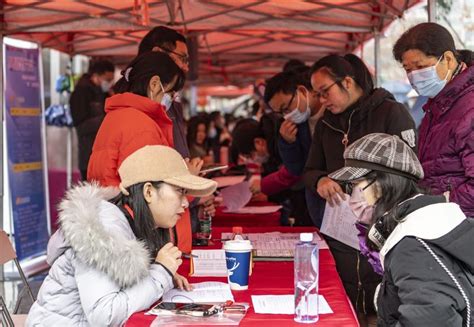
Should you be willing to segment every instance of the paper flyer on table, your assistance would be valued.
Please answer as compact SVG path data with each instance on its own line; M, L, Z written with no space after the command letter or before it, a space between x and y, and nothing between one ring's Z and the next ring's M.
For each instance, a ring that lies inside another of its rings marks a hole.
M224 212L228 212L242 214L268 214L273 213L281 209L283 207L279 205L275 205L273 206L246 206L242 208L240 208L236 210L232 210L228 209L224 210Z
M220 282L204 282L200 283L192 284L193 290L188 292L188 291L177 289L173 289L169 291L163 295L163 302L186 303L221 303L225 302L229 300L234 302L234 300L229 284Z
M322 225L320 231L321 233L329 236L355 249L360 250L358 236L358 231L355 225L357 218L354 214L349 205L349 197L346 195L346 199L342 201L340 205L334 205L332 208L327 202L325 209Z
M253 306L255 313L262 314L295 314L295 297L292 293L291 295L251 295ZM326 300L323 295L318 295L318 314L329 314L334 313ZM312 298L316 302L316 296L310 298L310 302ZM311 306L316 308L316 303Z
M227 277L228 272L227 271L225 252L223 249L217 249L215 250L192 250L191 254L197 256L191 258L192 262L191 275L195 277Z
M238 210L242 208L251 200L252 194L250 190L250 186L249 182L243 182L238 184L221 189L221 196L223 200L223 206L226 207L225 212L230 211L234 211Z

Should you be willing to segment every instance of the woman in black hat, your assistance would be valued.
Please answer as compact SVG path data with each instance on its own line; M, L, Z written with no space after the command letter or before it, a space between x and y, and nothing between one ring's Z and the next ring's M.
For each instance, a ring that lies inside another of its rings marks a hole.
M378 326L473 326L472 309L472 299L474 299L474 257L472 253L472 240L474 236L474 220L467 218L456 203L447 203L445 197L426 195L418 188L417 183L423 176L423 170L414 152L399 137L375 132L366 136L351 144L344 153L345 167L329 175L335 181L347 183L352 191L350 204L360 221L364 220L369 224L367 236L369 247L380 251L380 262L384 271L383 279L375 299L378 313Z

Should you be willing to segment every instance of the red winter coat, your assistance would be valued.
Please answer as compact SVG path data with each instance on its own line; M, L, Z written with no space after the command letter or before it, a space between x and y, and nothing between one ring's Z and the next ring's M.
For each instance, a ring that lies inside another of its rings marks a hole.
M96 180L103 186L118 186L120 182L118 168L126 157L146 145L164 145L173 147L173 129L172 122L162 105L145 97L130 93L124 93L115 95L107 99L105 105L106 116L97 134L88 166L88 181ZM176 228L178 239L178 246L182 251L188 253L191 249L191 229L189 211L187 209L185 215L178 221Z
M423 108L426 113L420 126L419 135L419 157L426 175L421 185L427 188L434 194L441 194L450 190L450 201L458 204L467 216L474 217L474 66L470 66L449 82L439 94L427 102Z

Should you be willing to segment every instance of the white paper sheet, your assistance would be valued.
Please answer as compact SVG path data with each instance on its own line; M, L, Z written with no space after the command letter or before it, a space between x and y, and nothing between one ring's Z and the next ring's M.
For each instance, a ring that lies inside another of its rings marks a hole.
M291 233L270 232L266 233L257 233L243 234L243 237L251 241L254 251L254 255L257 257L294 257L294 251L296 243L299 242L300 233ZM315 232L313 234L313 241L318 245L319 249L328 249L327 243ZM221 239L229 239L232 237L232 233L221 233Z
M193 268L194 272L192 276L197 277L227 277L227 269L226 265L225 252L222 248L218 250L192 250L191 254L196 255L197 258L193 257Z
M358 231L355 225L357 218L349 206L349 197L346 197L346 199L342 201L340 205L336 205L332 207L328 204L326 204L322 225L320 231L321 233L329 236L355 249L360 250L358 236Z
M201 283L192 284L194 289L190 292L186 291L177 289L173 289L169 291L163 295L163 302L188 303L221 303L225 302L229 300L234 302L234 299L230 287L227 283L217 282L203 282Z
M250 190L250 186L249 182L243 182L238 184L226 187L221 190L221 196L223 200L223 206L226 207L226 211L237 211L242 208L251 200L252 194Z
M273 213L281 209L282 207L283 206L276 205L274 206L245 206L241 208L235 209L228 209L224 210L224 212L228 212L242 214L268 214Z
M294 314L295 310L295 299L294 295L252 295L252 301L255 313L262 314ZM318 310L319 314L329 314L334 313L326 300L323 295L318 295L318 302L319 300Z
M218 186L218 188L221 188L233 185L238 184L244 181L246 176L221 176L212 178L212 179L217 182Z

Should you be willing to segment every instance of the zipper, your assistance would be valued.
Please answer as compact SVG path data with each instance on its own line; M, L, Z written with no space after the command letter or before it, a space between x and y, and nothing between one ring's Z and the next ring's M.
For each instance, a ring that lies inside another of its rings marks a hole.
M357 293L356 310L358 309L359 303L359 299L360 293L362 290L362 305L363 313L366 314L367 314L366 310L365 301L365 292L363 289L363 287L360 275L360 252L358 252L357 255L357 264L356 268L357 272L357 279L358 277L357 284Z
M348 135L350 132L351 127L351 123L352 117L355 112L355 110L349 115L348 128L346 132L345 132L341 129L336 128L324 120L321 121L330 128L335 131L343 134L342 144L344 145L344 149L346 149L349 142Z

